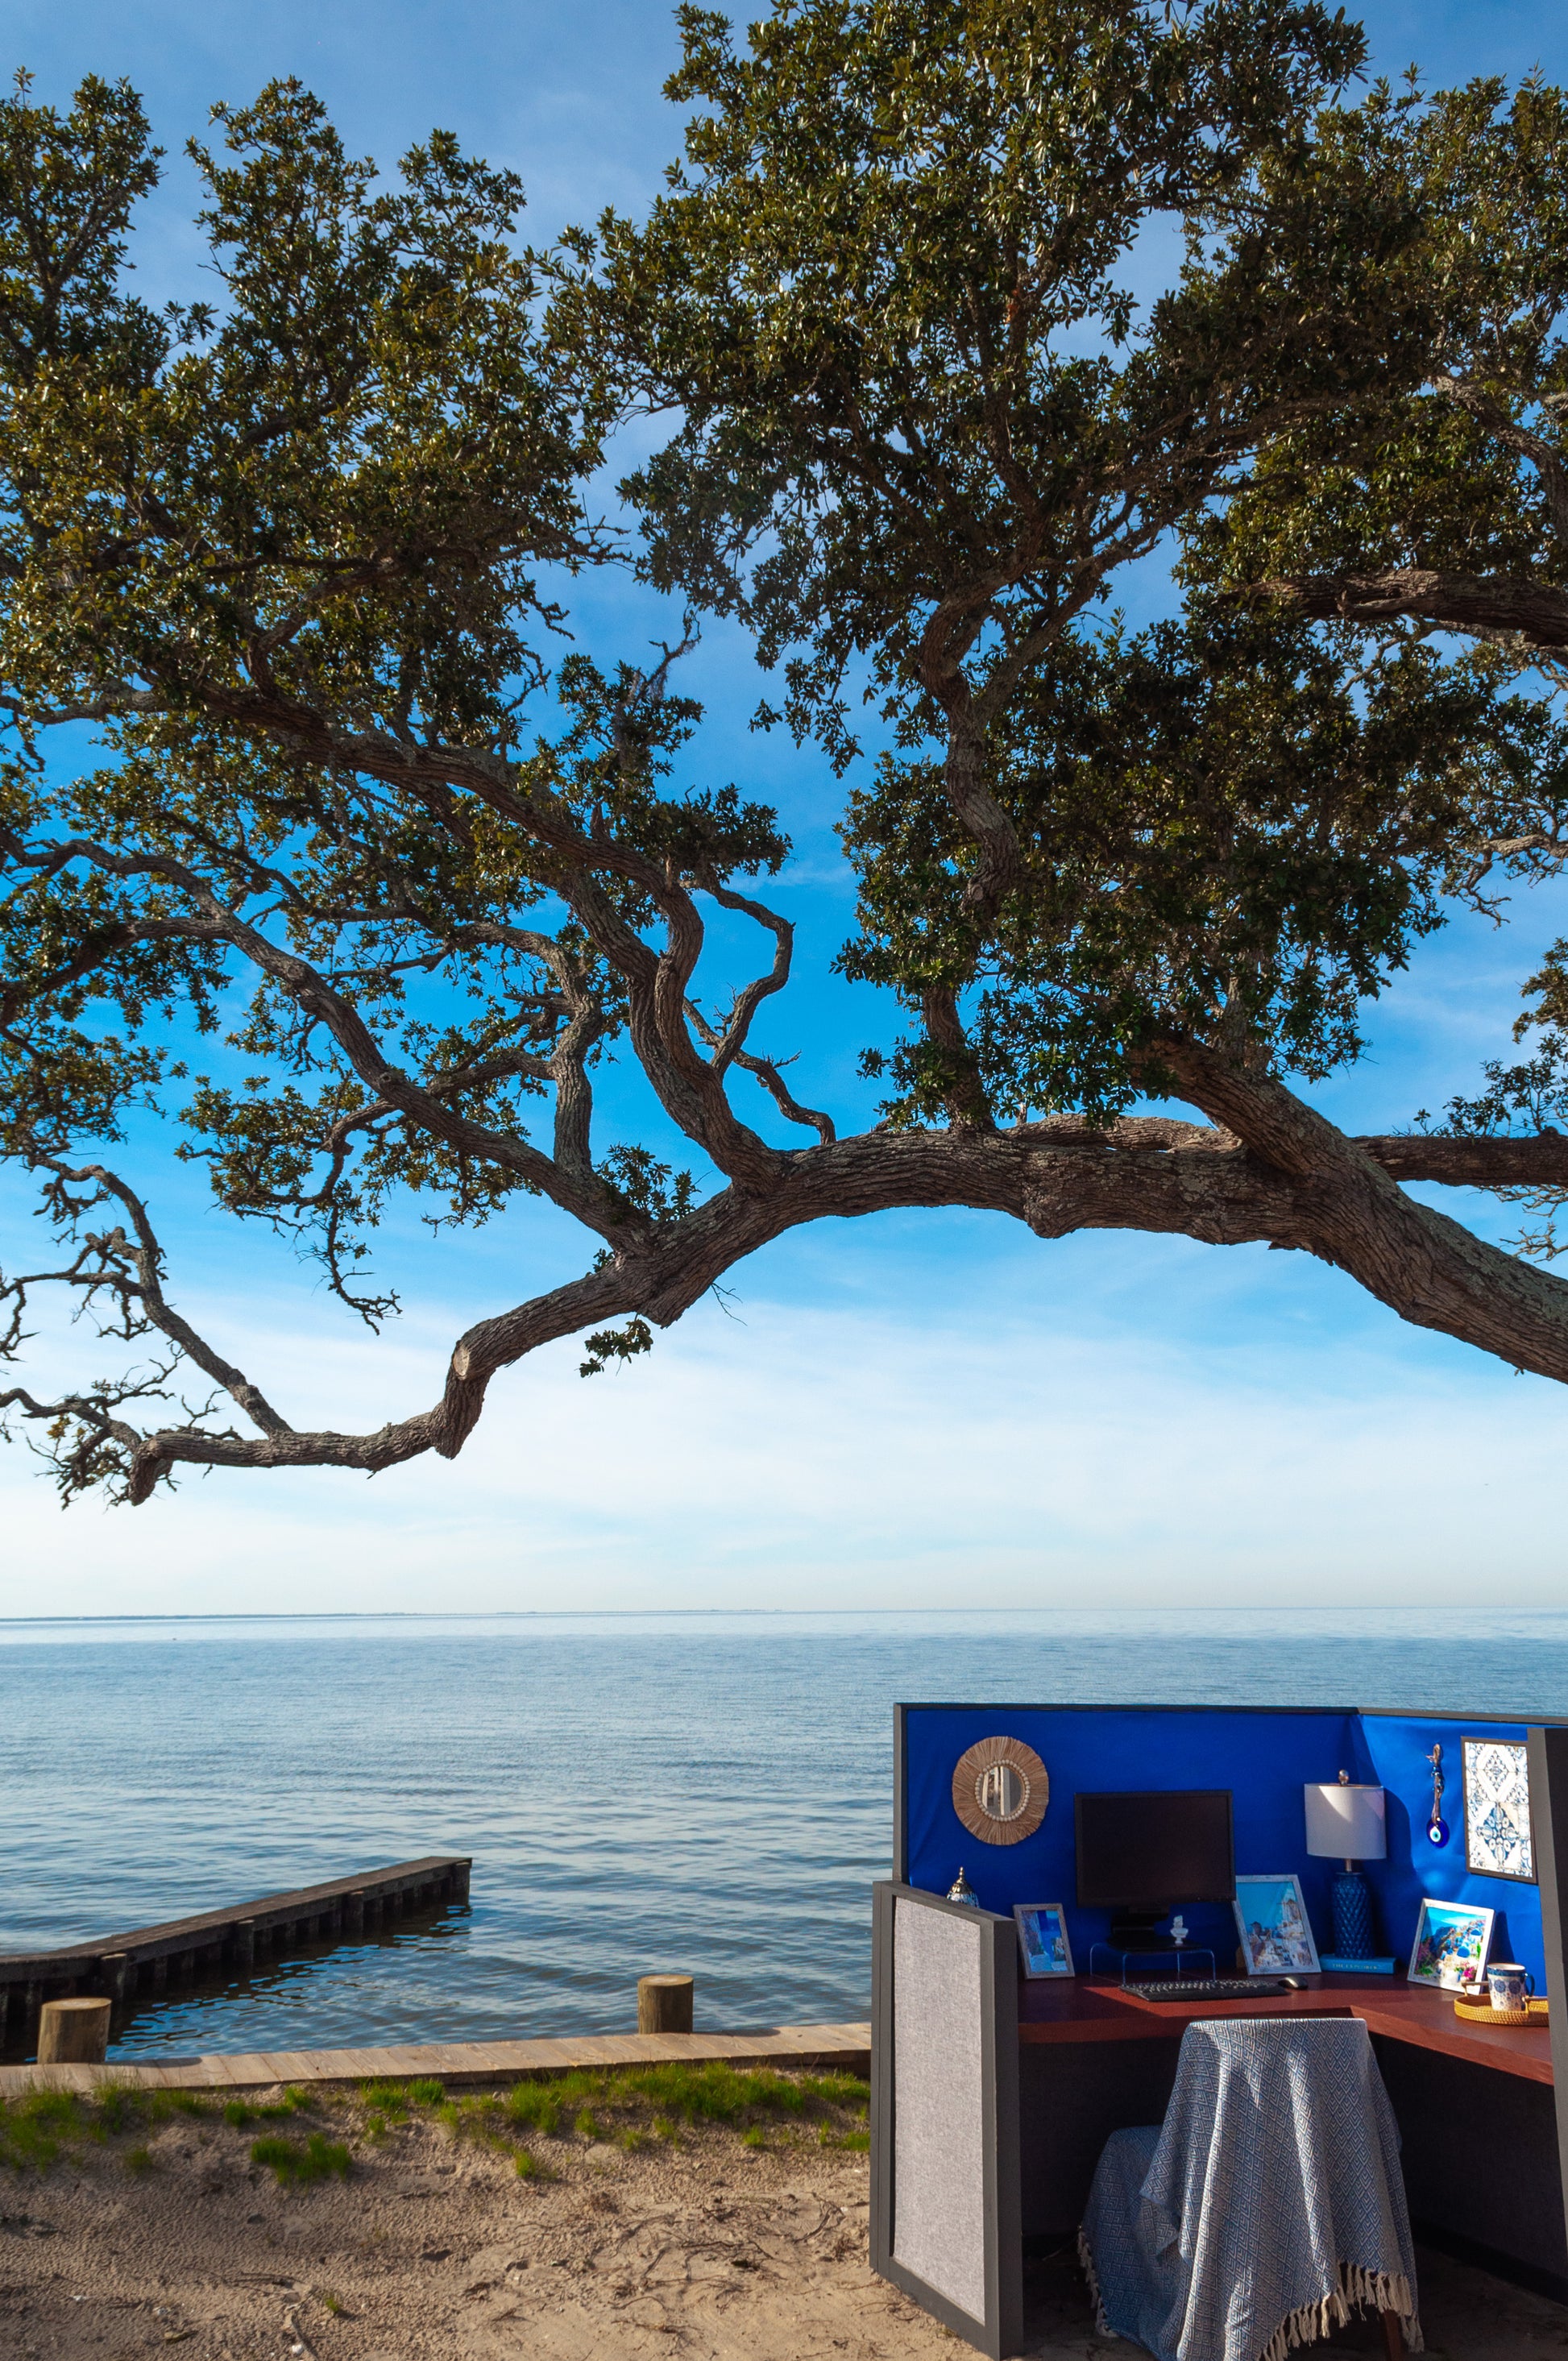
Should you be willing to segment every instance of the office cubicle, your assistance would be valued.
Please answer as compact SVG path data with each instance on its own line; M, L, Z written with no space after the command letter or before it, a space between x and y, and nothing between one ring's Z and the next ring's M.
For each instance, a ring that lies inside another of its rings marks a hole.
M1025 2253L1071 2237L1102 2139L1120 2124L1159 2120L1181 2028L1141 2026L1138 2041L1113 2040L1115 2007L1076 2027L1028 2022L1056 2004L1026 1983L1022 2026L1014 1903L1061 1903L1080 1977L1110 1933L1110 1914L1078 1905L1073 1806L1079 1790L1229 1788L1234 1795L1236 1872L1296 1872L1321 1949L1327 1949L1332 1862L1307 1853L1301 1790L1340 1773L1387 1791L1387 1858L1365 1864L1382 1948L1398 1958L1399 1991L1422 1897L1486 1905L1496 1913L1492 1955L1523 1961L1544 1992L1563 1989L1558 1839L1568 1847L1568 1725L1365 1710L953 1705L896 1708L894 1878L876 1890L873 1928L872 2264L978 2348L999 2356L1018 2349ZM1330 1981L1322 2003L1365 2014L1404 2132L1407 2183L1420 2235L1568 2301L1558 2092L1568 2093L1568 2033L1561 2015L1517 2038L1518 2058L1443 2034L1436 1995L1418 1994L1423 2022L1390 2027L1387 2005ZM1468 1866L1460 1744L1464 1738L1529 1741L1536 1882L1481 1874ZM1048 1775L1049 1804L1018 1841L985 1842L958 1816L954 1767L1002 1736L1032 1749ZM1193 1949L1212 1949L1220 1974L1234 1973L1237 1933L1228 1905L1187 1909ZM1444 1846L1430 1843L1433 1745L1442 1747ZM943 1898L961 1867L981 1906L978 1912Z

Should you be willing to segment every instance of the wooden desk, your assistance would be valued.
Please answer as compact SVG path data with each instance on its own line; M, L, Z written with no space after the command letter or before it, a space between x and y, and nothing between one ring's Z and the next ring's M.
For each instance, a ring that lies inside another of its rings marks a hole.
M1141 2000L1111 1981L1070 1979L1020 1982L1019 1993L1020 2045L1165 2039L1179 2036L1188 2023L1212 2018L1346 2015L1359 2017L1376 2036L1551 2086L1553 2077L1546 2020L1526 2026L1476 2025L1455 2015L1452 1995L1408 1983L1401 1972L1390 1978L1332 1974L1302 1979L1306 1990L1250 2000L1164 2003Z
M1303 1991L1248 2000L1159 2004L1137 1999L1112 1982L1087 1979L1021 1981L1018 1986L1022 2213L1025 2238L1058 2243L1075 2230L1103 2141L1115 2127L1162 2120L1186 2025L1211 2018L1354 2015L1367 2025L1400 2129L1407 2191L1419 2235L1568 2301L1568 2263L1555 2129L1553 2077L1547 2025L1496 2027L1459 2020L1450 1994L1410 1985L1398 1973L1390 1978L1327 1975L1303 1979Z

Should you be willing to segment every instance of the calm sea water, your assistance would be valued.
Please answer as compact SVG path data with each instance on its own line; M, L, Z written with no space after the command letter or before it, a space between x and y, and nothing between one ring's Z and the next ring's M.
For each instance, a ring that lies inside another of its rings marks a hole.
M722 2026L861 2017L869 2009L869 1885L890 1861L892 1704L903 1700L1333 1703L1515 1714L1568 1713L1568 1615L1037 1615L720 1616L0 1624L0 1949L46 1948L433 1851L474 1855L471 1904L379 1939L280 1963L244 1983L180 1994L134 2018L115 2055L469 2038L628 2026L640 1972L681 1969L698 1977L698 2025Z

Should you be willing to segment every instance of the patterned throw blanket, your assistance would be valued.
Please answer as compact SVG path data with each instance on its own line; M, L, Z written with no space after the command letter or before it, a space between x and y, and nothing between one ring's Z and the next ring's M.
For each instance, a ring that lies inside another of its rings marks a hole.
M1408 2351L1424 2350L1417 2312L1416 2274L1393 2113L1363 2024L1344 2017L1218 2021L1190 2025L1183 2038L1174 2091L1163 2126L1114 2133L1100 2159L1079 2244L1103 2334L1131 2338L1162 2361L1286 2361L1290 2350L1330 2335L1361 2307L1397 2311Z

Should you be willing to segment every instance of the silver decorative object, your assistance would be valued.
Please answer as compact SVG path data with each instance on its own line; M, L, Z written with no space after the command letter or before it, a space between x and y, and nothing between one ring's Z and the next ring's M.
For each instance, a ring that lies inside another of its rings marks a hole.
M1440 1743L1435 1743L1425 1759L1431 1767L1433 1781L1433 1795L1426 1834L1431 1844L1438 1849L1447 1844L1450 1829L1442 1816L1442 1799L1445 1785L1445 1778L1442 1768L1442 1750Z
M981 1906L977 1894L968 1883L964 1870L960 1865L957 1878L945 1897L949 1901L978 1909Z

